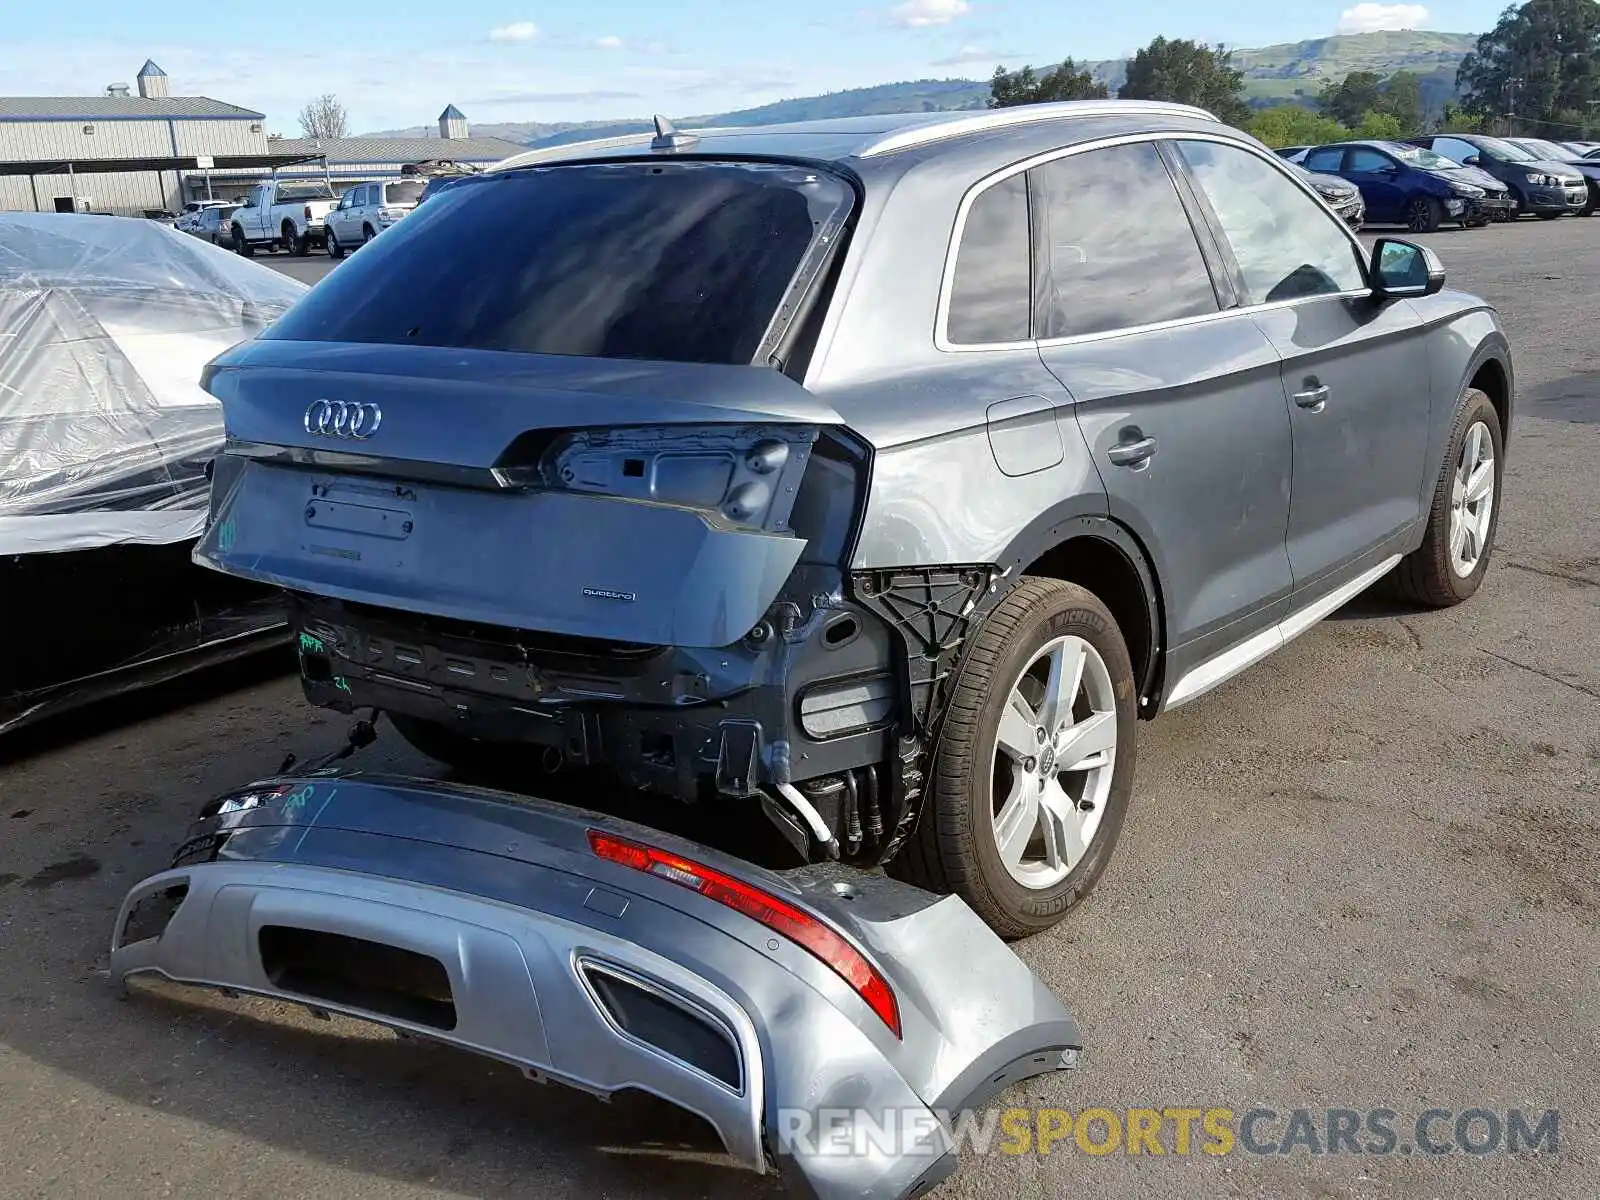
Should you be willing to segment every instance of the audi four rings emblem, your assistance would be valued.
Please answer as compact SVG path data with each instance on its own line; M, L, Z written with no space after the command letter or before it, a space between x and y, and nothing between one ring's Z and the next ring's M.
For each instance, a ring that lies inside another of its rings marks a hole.
M376 434L382 422L382 410L376 403L359 403L318 399L307 408L304 418L304 428L310 434L348 439L365 440Z

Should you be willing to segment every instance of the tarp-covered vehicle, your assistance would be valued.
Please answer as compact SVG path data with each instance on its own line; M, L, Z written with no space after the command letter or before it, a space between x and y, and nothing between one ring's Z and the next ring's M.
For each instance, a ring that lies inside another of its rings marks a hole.
M0 213L0 617L8 636L0 650L0 732L55 710L242 653L283 634L283 611L274 591L193 567L190 553L206 519L207 464L223 443L221 406L197 385L206 361L260 331L306 292L304 285L150 221L102 216Z

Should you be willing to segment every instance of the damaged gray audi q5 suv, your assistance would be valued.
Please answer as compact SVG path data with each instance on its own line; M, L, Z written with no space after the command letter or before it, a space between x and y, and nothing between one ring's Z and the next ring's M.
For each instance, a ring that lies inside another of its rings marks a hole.
M1431 250L1382 239L1369 255L1303 179L1256 141L1194 108L1141 102L1087 102L680 133L662 119L652 135L530 153L453 187L328 278L262 336L217 358L203 383L224 405L228 444L214 465L212 515L197 561L290 592L309 700L342 711L381 709L410 742L448 764L509 753L533 764L594 766L667 802L757 806L804 858L882 864L927 888L956 892L1004 936L1044 929L1087 891L1107 863L1130 801L1137 722L1200 696L1385 577L1414 602L1448 606L1473 594L1488 567L1513 397L1512 360L1494 310L1451 290Z

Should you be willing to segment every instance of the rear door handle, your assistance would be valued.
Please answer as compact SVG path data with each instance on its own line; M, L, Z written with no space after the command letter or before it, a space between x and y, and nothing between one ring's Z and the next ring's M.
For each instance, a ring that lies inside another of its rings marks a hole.
M1292 398L1299 407L1315 412L1319 412L1323 410L1330 395L1330 388L1326 385L1319 385L1306 390L1294 393Z
M1140 440L1128 443L1120 443L1110 448L1107 452L1108 458L1113 464L1125 466L1137 466L1146 462L1157 452L1157 442L1155 438L1146 436Z

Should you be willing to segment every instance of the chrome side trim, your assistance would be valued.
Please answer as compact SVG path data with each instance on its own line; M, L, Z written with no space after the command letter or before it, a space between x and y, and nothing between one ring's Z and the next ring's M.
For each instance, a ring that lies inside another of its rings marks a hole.
M922 124L880 136L857 151L856 157L870 158L968 134L995 130L1056 119L1124 115L1145 115L1178 116L1217 122L1215 114L1194 106L1157 101L1118 100L1114 101L1071 101L1026 105Z
M1343 233L1354 248L1361 264L1370 257L1356 235L1304 178L1286 169L1278 156L1239 137L1185 130L1161 130L1106 137L1044 152L997 170L975 183L961 199L947 252L935 316L934 340L936 348L943 352L964 353L1035 347L1044 348L1101 341L1146 332L1184 327L1229 317L1284 308L1313 301L1370 297L1370 290L1339 292L1253 305L1242 305L1187 317L1094 333L1005 343L956 344L948 340L948 320L958 252L970 210L982 192L1012 176L1064 157L1123 145L1168 141L1209 141L1243 150L1270 164L1308 196Z
M1181 676L1167 693L1162 706L1163 712L1172 710L1202 695L1278 650L1388 574L1401 560L1401 555L1396 554L1319 599L1289 615L1275 625L1200 663Z

